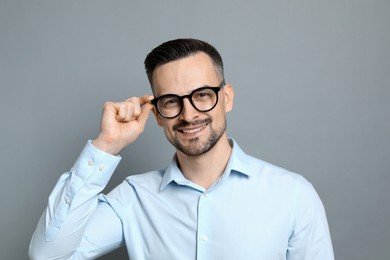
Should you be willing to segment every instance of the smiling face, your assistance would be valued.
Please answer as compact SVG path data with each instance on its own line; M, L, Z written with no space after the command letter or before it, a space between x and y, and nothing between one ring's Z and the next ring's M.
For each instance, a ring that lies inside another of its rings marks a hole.
M183 109L179 116L171 119L167 119L162 117L155 112L158 123L164 130L165 135L171 144L180 152L189 156L195 156L203 154L207 152L215 146L222 137L226 138L226 113L232 110L234 92L231 85L227 84L218 93L219 99L218 103L213 110L206 112L200 112L193 107L188 98L183 99ZM153 73L153 87L155 96L158 97L168 94L175 94L180 96L189 94L195 89L206 86L218 86L222 80L218 75L212 62L208 55L200 51L199 53L161 65L157 66Z

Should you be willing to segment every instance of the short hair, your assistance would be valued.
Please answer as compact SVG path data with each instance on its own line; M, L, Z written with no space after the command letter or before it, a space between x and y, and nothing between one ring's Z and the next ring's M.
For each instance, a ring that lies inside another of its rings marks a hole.
M203 52L208 55L211 59L213 63L217 73L222 81L224 77L223 63L222 58L218 51L210 44L204 41L196 39L188 38L182 38L165 42L160 45L152 50L146 57L144 62L145 68L146 73L151 86L153 88L152 76L154 71L157 66L162 65L166 63L184 58L198 53Z

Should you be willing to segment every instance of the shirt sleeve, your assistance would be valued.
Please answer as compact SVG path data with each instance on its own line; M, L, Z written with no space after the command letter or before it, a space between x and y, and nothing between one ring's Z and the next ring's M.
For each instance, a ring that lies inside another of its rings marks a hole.
M103 248L102 250L106 251L111 247L118 246L121 242L122 237L121 222L118 217L109 205L100 200L98 195L104 188L108 182L122 157L111 155L99 150L92 145L92 141L88 141L79 157L70 171L61 175L49 198L48 205L39 222L34 233L30 244L29 255L31 259L78 259L77 255L86 252L90 252L100 253L98 248ZM97 233L98 237L110 237L110 241L95 241L90 238L97 237L94 233ZM112 236L116 236L115 240Z
M302 177L298 182L295 197L295 206L292 221L292 233L290 237L288 245L287 258L289 260L334 260L333 249L324 207L317 193L309 182Z

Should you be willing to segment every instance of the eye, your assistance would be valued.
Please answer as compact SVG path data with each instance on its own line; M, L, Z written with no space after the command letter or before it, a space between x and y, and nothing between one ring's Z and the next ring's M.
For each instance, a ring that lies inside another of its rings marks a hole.
M206 97L210 95L210 94L205 92L201 92L200 94L199 92L199 97Z
M213 91L209 89L203 89L198 91L193 94L193 99L196 100L207 100L212 99L214 95L215 95Z
M160 102L159 102L161 107L166 108L170 108L177 107L178 105L178 98L173 96L171 97L166 97L160 100Z

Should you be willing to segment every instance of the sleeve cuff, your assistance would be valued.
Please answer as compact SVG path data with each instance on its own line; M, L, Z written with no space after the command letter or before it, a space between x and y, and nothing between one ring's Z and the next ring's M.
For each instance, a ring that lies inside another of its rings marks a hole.
M84 183L87 182L95 184L101 186L105 186L108 182L117 166L121 160L121 156L115 156L98 149L92 144L92 140L89 140L72 168L72 173L78 176Z

